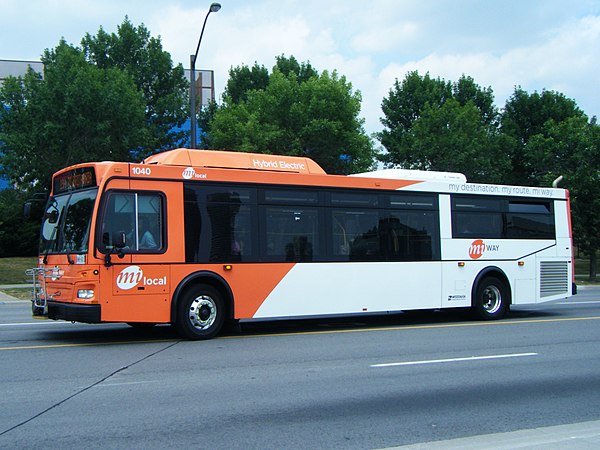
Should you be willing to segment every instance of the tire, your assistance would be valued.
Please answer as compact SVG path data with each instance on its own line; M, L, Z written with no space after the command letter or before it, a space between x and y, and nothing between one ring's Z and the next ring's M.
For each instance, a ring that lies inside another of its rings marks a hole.
M224 302L220 293L213 287L205 284L201 284L192 287L186 290L181 298L177 308L177 315L175 326L178 333L183 337L194 340L200 340L209 339L215 336L221 329L223 325L225 316L225 311Z
M43 317L45 312L45 308L43 307L36 306L35 303L32 302L32 316L37 317Z
M481 280L477 286L473 303L473 308L477 317L484 320L496 320L505 316L508 311L510 303L510 292L508 287L505 282L496 277L489 276Z

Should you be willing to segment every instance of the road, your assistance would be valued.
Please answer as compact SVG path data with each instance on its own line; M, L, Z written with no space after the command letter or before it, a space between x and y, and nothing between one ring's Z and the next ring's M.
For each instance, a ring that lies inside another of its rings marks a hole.
M31 320L28 302L0 303L0 392L3 396L0 411L0 448L204 448L217 449L346 448L351 449L382 448L412 444L414 448L429 448L434 440L448 442L446 449L464 447L464 442L447 440L486 435L476 447L492 447L502 433L573 424L590 430L597 447L600 438L600 412L600 288L586 288L570 300L513 309L508 319L495 322L477 322L455 313L426 313L343 320L270 323L246 327L243 331L203 342L180 341L168 326L141 331L119 324L93 325ZM519 431L521 441L552 434L539 431ZM563 437L575 429L567 427Z

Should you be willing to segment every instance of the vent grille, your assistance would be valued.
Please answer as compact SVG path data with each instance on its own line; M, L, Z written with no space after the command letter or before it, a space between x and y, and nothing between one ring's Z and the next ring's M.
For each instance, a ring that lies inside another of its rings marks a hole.
M542 261L540 264L540 297L542 298L562 294L568 294L569 285L568 270L568 262L564 261Z

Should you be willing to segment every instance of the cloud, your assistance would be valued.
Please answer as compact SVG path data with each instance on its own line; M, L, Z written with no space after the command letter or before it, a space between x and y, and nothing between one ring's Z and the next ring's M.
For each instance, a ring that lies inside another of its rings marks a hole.
M217 95L223 91L230 68L243 64L252 65L256 62L271 68L279 54L293 55L300 61L310 61L317 70L336 70L347 78L363 97L363 114L368 132L380 131L381 102L397 79L402 80L411 69L453 81L465 74L473 77L480 86L493 88L498 106L502 107L517 85L529 91L547 89L557 90L574 99L588 115L600 115L600 93L596 87L599 70L600 38L600 1L574 0L567 4L561 0L506 0L492 4L475 0L440 0L433 2L418 0L372 0L367 3L356 0L258 0L252 1L222 0L223 9L209 16L198 57L198 68L215 70ZM139 1L41 0L20 1L0 0L3 22L0 32L0 58L37 59L44 49L55 47L61 36L77 45L86 32L95 34L101 25L109 32L114 32L127 14L134 25L144 23L153 35L161 35L164 49L172 55L173 61L188 68L190 54L194 52L209 4L190 0L167 2L156 0Z
M417 70L422 74L429 72L432 77L440 77L449 81L455 81L463 74L473 77L477 83L483 87L492 87L496 97L496 105L501 108L514 91L517 85L530 92L546 89L558 91L575 100L580 107L590 116L599 114L600 96L597 92L597 74L600 67L597 55L600 55L600 17L587 16L551 31L546 42L511 49L499 54L489 52L444 54L436 53L429 54L420 59L403 63L393 62L389 64L380 71L377 77L378 94L392 87L395 80L402 80L409 71ZM376 114L373 109L365 114Z

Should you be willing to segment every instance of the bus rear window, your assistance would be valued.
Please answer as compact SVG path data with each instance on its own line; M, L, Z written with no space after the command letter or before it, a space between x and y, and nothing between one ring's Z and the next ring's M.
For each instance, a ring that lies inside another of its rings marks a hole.
M452 226L453 238L531 239L555 239L555 229L553 209L553 203L549 200L498 198L467 196L452 196Z

